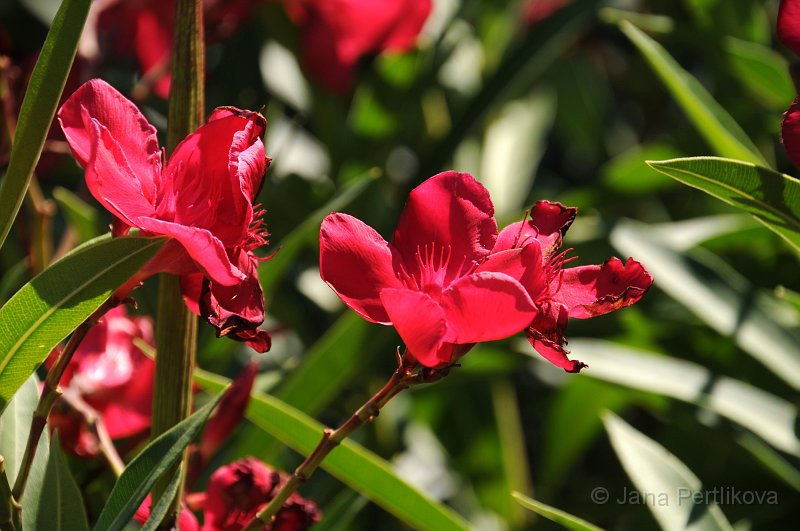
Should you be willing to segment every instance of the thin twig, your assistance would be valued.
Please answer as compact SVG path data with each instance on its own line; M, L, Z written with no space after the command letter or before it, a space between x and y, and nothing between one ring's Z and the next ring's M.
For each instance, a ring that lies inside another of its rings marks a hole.
M119 455L107 430L104 421L102 417L96 409L86 402L80 394L70 389L63 390L62 400L70 407L79 414L86 423L89 429L97 440L101 453L112 470L117 477L121 475L125 468L125 464Z

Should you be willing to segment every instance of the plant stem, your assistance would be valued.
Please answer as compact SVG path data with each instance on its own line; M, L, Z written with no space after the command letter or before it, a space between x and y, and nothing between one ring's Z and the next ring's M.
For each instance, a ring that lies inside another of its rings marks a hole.
M371 422L379 414L381 409L396 395L414 385L436 381L447 374L450 366L440 369L418 368L417 361L410 361L406 358L400 358L399 366L381 390L361 406L345 423L335 430L328 428L324 430L322 438L312 452L296 469L293 474L269 503L244 527L242 531L256 531L273 522L278 512L286 501L315 471L330 452L342 441L362 425Z
M44 382L41 396L34 412L30 430L19 471L11 494L16 501L21 502L25 487L28 479L38 443L47 421L48 416L54 402L62 393L59 383L76 350L88 332L106 312L118 305L120 301L112 296L108 299L75 330L54 364L50 369Z
M111 468L117 478L119 477L125 469L125 464L117 452L100 414L77 393L68 389L62 394L62 399L74 410L79 413L93 434L97 439L101 453Z
M12 495L5 469L5 459L0 455L0 531L15 531L15 526L13 520L14 510L16 503Z
M197 320L183 302L179 277L162 273L160 277L156 347L157 351L151 437L156 437L187 417L191 411L192 373L195 364L196 350ZM172 77L170 90L167 137L167 150L170 154L181 140L202 124L204 113L204 53L202 0L178 0L176 8L175 37L172 59ZM152 490L152 503L156 504L176 473L184 475L187 452L180 463L167 471ZM173 501L173 505L159 528L169 529L177 519L183 488L182 483Z

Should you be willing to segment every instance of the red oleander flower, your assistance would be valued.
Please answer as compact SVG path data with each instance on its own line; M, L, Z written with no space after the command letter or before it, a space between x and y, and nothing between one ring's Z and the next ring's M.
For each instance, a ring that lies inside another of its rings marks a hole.
M81 401L91 408L99 415L111 439L131 438L147 435L151 421L151 411L154 377L154 361L146 356L133 342L137 338L152 346L153 342L152 320L146 317L128 317L124 307L120 306L111 310L90 330L71 360L60 382L65 396L57 402L50 415L49 422L51 429L59 429L64 447L79 456L92 457L99 455L99 447L85 420L68 402Z
M564 333L569 317L583 319L605 314L633 304L640 300L652 283L652 277L642 264L630 258L626 264L616 258L611 258L603 264L564 269L563 265L575 259L566 257L570 250L560 251L563 236L575 218L578 210L558 203L539 201L532 209L530 219L510 225L500 233L493 252L505 252L510 249L525 248L537 242L540 249L546 283L530 293L539 310L535 318L526 331L528 340L537 352L552 363L568 372L578 372L586 365L579 361L568 359L568 351L564 349Z
M777 23L777 35L781 42L793 51L796 55L800 56L800 0L782 0L780 5ZM781 135L785 150L790 159L796 166L800 167L800 101L796 97L784 115L781 125Z
M451 171L435 175L412 191L390 245L371 228L355 218L338 212L330 215L322 222L320 262L321 276L347 305L367 320L395 327L412 355L426 367L446 366L477 342L505 338L526 328L538 312L528 289L534 291L545 282L539 245L531 245L492 254L498 235L493 206L486 189L470 175Z
M431 0L383 0L379 2L368 0L284 0L290 16L300 29L301 49L305 65L316 80L334 92L345 93L351 89L358 64L362 59L385 51L400 52L410 49L414 44L431 10Z
M205 500L203 531L239 531L276 495L278 487L289 478L285 475L274 471L255 458L249 457L220 468L212 474L208 484ZM271 531L304 531L320 520L321 514L313 501L307 500L293 493L278 512L273 523L263 529Z
M145 278L157 272L166 272L181 275L187 305L217 328L217 333L246 342L261 353L269 348L269 335L257 328L264 320L263 296L257 277L255 248L265 243L266 233L259 218L263 212L252 204L261 188L268 163L261 138L267 123L258 113L227 107L217 108L200 127L177 146L167 162L158 144L155 129L132 103L104 81L92 80L80 87L59 110L58 117L73 154L85 171L86 182L91 193L115 218L115 233L122 234L135 227L145 235L163 235L171 238L163 247L118 294L124 295Z
M181 502L181 510L178 519L177 531L200 531L200 525L194 514L189 510L184 502ZM135 513L134 518L137 522L143 525L147 520L151 513L152 495L148 493L145 499Z

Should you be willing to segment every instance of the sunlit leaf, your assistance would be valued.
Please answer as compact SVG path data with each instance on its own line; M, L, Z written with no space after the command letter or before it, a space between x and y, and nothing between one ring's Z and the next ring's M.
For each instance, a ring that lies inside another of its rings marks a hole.
M444 506L428 498L397 476L383 459L351 440L345 440L330 453L320 466L333 476L414 528L433 531L466 530L469 526L460 516ZM270 395L253 392L246 417L268 434L275 437L294 450L307 456L321 439L324 427L308 416ZM195 378L202 387L213 392L218 392L228 381L222 377L203 371L195 371Z
M692 496L696 493L702 494L702 486L700 480L678 459L663 447L633 428L618 417L609 413L603 419L614 450L633 483L642 494L642 500L645 502L662 529L666 531L683 531L688 528L698 531L733 530L716 503L694 503Z
M620 27L642 53L663 82L674 96L698 130L718 155L752 162L767 166L766 161L747 135L735 121L713 98L700 83L678 64L663 47L628 21L621 21Z
M91 4L91 0L64 0L49 31L38 60L30 79L20 112L7 171L0 187L0 248L4 242L19 209L39 158L76 52L79 38Z
M210 414L222 396L221 391L215 399L210 401L196 412L153 440L126 466L125 470L118 479L93 529L95 531L115 531L124 528L131 519L156 481L182 457L184 450L200 432Z
M611 342L599 340L573 339L570 343L571 351L580 354L580 359L589 364L590 369L583 372L586 376L649 392L667 396L706 408L742 426L780 450L800 457L800 441L794 431L799 412L793 404L779 397L744 382L716 374L701 366L687 361L627 347Z
M22 461L34 411L39 399L39 382L36 376L32 374L18 390L0 416L0 454L5 458L5 468L10 484L15 481Z
M729 204L740 208L754 216L761 223L778 234L800 253L800 181L787 175L746 162L712 157L696 157L657 161L646 161L652 168L690 186L701 190Z
M648 268L655 280L655 285L691 310L695 315L721 334L732 337L742 349L767 367L777 376L795 388L800 390L800 339L796 332L781 326L780 321L772 315L773 309L755 290L743 279L734 284L720 274L718 270L708 266L686 254L677 253L662 242L645 225L630 221L622 221L612 230L610 237L612 244L625 256L634 256Z
M89 529L88 522L81 493L62 455L62 451L57 432L50 442L49 452L45 455L41 455L37 452L36 459L45 463L43 475L32 474L26 488L22 516L24 529L72 530L79 531Z
M52 265L20 289L0 310L0 412L4 408L16 391L57 344L85 320L120 286L154 255L164 242L164 238L149 238L135 237L113 238L105 236L83 245Z
M573 531L600 531L601 529L585 520L543 503L528 497L518 492L513 492L512 497L522 506L564 527Z

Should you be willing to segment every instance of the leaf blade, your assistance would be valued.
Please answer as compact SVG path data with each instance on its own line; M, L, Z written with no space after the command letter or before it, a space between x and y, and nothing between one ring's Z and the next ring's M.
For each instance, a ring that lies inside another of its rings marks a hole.
M523 507L540 515L573 531L601 531L601 528L596 526L585 520L543 503L528 497L515 491L510 495Z
M623 33L633 42L668 89L684 110L697 129L715 151L721 156L744 160L766 166L767 162L747 135L724 108L720 106L700 83L677 63L673 57L658 43L628 21L623 20L619 26Z
M102 304L115 290L132 276L163 245L164 239L135 237L113 238L105 236L85 244L55 263L20 289L0 310L0 412L4 409L15 392L56 345Z
M0 190L0 248L8 234L20 207L42 149L75 56L79 40L92 0L64 0L49 31L41 53L34 69L23 101L15 134L7 172Z

